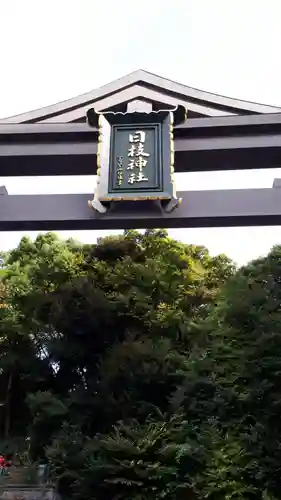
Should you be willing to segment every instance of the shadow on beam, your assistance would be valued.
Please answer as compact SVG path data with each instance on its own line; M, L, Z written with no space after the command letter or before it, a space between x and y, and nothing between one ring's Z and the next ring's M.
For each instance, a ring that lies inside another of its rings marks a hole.
M76 230L91 230L137 228L163 228L213 227L281 225L281 191L277 189L266 189L203 191L194 191L178 193L183 200L179 208L172 213L168 214L161 212L158 206L141 202L132 202L128 204L115 204L112 209L103 215L96 212L88 206L88 200L93 198L91 194L46 195L22 195L0 196L0 230L5 231Z

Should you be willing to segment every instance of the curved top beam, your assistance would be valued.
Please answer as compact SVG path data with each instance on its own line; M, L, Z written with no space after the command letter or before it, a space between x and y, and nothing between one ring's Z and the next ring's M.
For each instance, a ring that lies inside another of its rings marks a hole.
M197 116L218 116L252 114L281 113L281 107L278 107L254 103L225 97L196 89L173 81L143 70L137 70L123 77L96 89L71 99L46 107L0 120L0 123L18 123L55 122L71 122L79 120L85 116L87 109L95 104L95 108L99 108L99 101L110 101L120 103L124 102L121 97L119 101L118 96L126 91L127 95L138 93L138 97L146 97L148 91L150 90L156 100L161 103L161 96L164 102L170 99L174 102L176 100L186 104L187 109L193 110L196 109Z

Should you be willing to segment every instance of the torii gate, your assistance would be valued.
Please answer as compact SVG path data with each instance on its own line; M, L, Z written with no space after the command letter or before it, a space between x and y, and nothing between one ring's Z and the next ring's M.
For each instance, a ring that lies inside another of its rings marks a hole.
M0 176L95 175L98 131L86 122L87 112L93 108L100 112L126 113L129 109L147 112L173 109L177 106L184 106L188 111L188 121L174 128L175 172L184 172L275 168L281 166L281 108L251 103L223 97L194 89L144 71L139 70L100 88L67 101L6 119L0 120ZM155 208L151 203L134 202L134 211L129 208L127 202L103 214L89 207L88 200L92 199L93 194L39 195L8 195L4 186L0 189L0 231L42 230L151 228L270 225L281 225L281 189L281 181L276 179L272 189L246 189L178 192L178 196L182 198L182 204L175 210L169 213Z

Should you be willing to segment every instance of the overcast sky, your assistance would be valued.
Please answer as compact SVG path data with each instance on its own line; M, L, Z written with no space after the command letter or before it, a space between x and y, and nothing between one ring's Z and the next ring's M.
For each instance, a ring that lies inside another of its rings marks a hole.
M281 0L148 0L137 1L119 0L0 0L0 118L10 116L70 98L100 86L135 70L141 68L190 86L224 95L281 107L281 69L280 58L281 36ZM281 227L265 228L236 228L171 230L170 234L185 242L204 244L214 254L224 252L240 264L267 252L273 244L281 243ZM272 171L227 172L195 174L183 174L176 179L183 189L213 189L259 187L271 187L274 177L281 177L281 168ZM31 193L62 193L89 192L89 178L0 178L0 185L5 184L10 194ZM0 249L7 249L17 245L23 233L0 233ZM101 233L90 231L60 233L64 237L72 236L86 242L94 242Z

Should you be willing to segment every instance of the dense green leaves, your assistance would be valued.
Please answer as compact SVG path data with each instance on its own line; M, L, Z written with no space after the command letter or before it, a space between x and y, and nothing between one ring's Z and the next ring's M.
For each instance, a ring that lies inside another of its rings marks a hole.
M170 240L165 230L148 230L143 234L129 230L122 235L100 239L96 245L82 245L72 240L64 242L51 233L38 236L35 241L23 238L19 246L5 256L5 264L1 274L1 301L7 305L0 308L0 430L2 437L12 443L15 438L28 439L30 456L35 460L48 460L61 494L78 500L101 499L207 499L211 500L240 499L280 499L281 428L280 423L281 395L281 247L274 248L268 256L237 270L226 256L211 257L205 248Z
M78 464L73 456L74 448L71 442L76 444L77 436L77 429L72 429L72 433L66 428L48 450L48 455L59 480L59 487L64 488L71 471L76 480L68 483L68 493L75 497L81 498L81 494L85 498L95 491L94 496L98 498L134 498L143 499L192 497L194 493L193 476L202 469L204 461L204 450L197 441L188 438L187 422L183 421L183 415L175 415L171 417L158 414L158 420L150 419L142 425L133 419L129 426L121 422L117 424L109 435L100 435L91 440L87 439L79 443L79 450L80 458ZM67 456L68 478L64 470L61 465L64 460L61 454L68 449Z
M230 403L222 414L222 422L225 427L239 426L240 443L245 451L252 459L252 467L248 474L248 482L261 490L265 490L278 498L280 493L281 431L280 420L281 398L280 381L281 365L281 247L274 247L266 258L260 259L239 270L223 289L217 306L210 321L212 343L210 347L210 356L217 359L221 365L217 375L217 385L224 397L225 404Z

